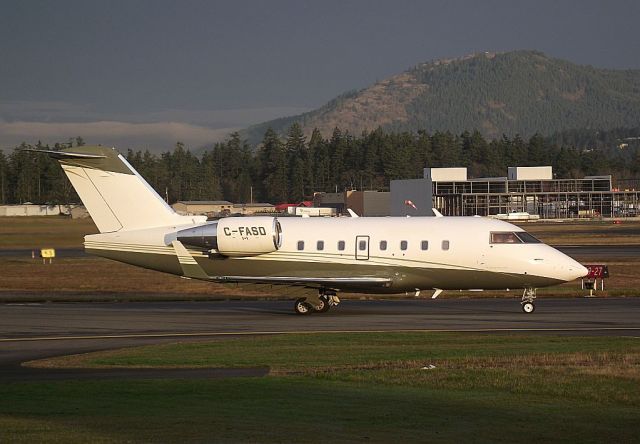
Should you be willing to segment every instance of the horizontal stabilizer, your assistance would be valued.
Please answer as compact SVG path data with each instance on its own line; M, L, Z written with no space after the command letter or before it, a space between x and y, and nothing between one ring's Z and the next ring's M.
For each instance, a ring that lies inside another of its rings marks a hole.
M27 148L20 151L34 152L46 154L53 158L58 159L96 159L107 158L103 155L100 155L81 153L68 152L52 150L32 149Z

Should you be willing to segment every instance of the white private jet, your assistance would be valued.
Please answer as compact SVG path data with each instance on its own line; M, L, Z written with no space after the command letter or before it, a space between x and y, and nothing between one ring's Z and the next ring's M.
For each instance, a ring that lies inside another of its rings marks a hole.
M479 289L523 289L522 308L527 314L534 311L535 289L569 281L585 276L588 270L570 257L541 242L520 228L506 222L478 217L354 217L348 218L230 217L208 222L204 216L183 216L176 214L117 150L100 146L83 146L61 151L33 150L47 153L57 159L89 212L101 234L85 235L85 248L88 253L134 265L190 278L233 285L277 286L280 291L298 294L294 307L298 314L320 313L339 303L338 291L349 291L374 294L410 292L417 294L423 290L434 290L434 298L444 290Z

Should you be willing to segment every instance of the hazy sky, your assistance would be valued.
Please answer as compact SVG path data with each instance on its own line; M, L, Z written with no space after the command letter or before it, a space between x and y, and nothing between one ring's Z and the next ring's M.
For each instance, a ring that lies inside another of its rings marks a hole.
M514 1L451 0L447 1L302 1L202 1L188 0L66 1L0 0L0 146L7 147L22 141L33 142L40 139L51 142L80 134L93 143L117 143L133 147L155 146L165 150L179 138L197 146L227 133L229 129L314 108L347 90L361 88L424 61L444 57L456 57L474 52L535 49L573 62L611 68L640 68L640 1Z

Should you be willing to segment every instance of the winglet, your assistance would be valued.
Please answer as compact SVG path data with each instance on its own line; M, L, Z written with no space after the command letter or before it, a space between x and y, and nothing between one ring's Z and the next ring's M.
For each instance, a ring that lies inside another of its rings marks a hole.
M359 217L357 213L355 213L352 209L348 208L347 210L350 216L350 217L357 218Z
M436 299L444 290L436 288L434 292L434 293L431 298L434 299Z
M432 212L433 212L435 217L444 217L440 211L435 208L432 208Z
M179 240L174 240L172 243L183 272L183 276L195 279L211 279Z

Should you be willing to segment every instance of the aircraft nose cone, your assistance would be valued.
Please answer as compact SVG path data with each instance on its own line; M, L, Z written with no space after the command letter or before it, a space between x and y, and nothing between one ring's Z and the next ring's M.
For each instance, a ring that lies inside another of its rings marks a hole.
M567 270L570 275L573 276L569 279L572 280L584 277L589 273L588 269L582 265L578 263L574 264L576 265L569 266Z

